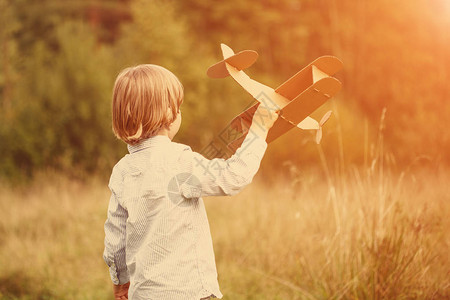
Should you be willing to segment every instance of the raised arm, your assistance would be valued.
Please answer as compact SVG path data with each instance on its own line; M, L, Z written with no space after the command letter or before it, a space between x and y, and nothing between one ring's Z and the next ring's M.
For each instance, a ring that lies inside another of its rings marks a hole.
M253 178L259 168L261 160L267 147L266 139L268 131L279 116L276 112L260 105L255 113L248 133L243 143L233 156L226 160L219 158L208 160L200 154L192 151L189 149L183 152L180 161L184 171L191 174L200 185L198 190L200 190L202 196L226 195L232 195L236 194L252 181ZM186 199L194 195L185 194Z

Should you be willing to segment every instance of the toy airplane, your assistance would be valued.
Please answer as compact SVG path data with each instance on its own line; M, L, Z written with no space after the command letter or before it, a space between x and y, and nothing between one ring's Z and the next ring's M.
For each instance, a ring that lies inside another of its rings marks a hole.
M266 139L267 143L271 142L294 127L306 130L316 130L316 142L320 143L322 136L322 127L331 115L331 111L327 112L319 122L308 116L339 91L341 87L340 81L331 76L338 72L343 66L342 62L337 58L332 56L323 56L318 58L275 89L273 89L250 78L243 70L251 66L257 59L258 53L251 50L245 50L235 54L232 49L225 44L221 44L224 60L210 67L206 74L212 78L223 78L229 75L259 102L250 107L232 120L231 124L232 128L242 133L240 137L232 141L227 146L234 151L242 144L258 105L264 105L279 110L279 116L270 130Z

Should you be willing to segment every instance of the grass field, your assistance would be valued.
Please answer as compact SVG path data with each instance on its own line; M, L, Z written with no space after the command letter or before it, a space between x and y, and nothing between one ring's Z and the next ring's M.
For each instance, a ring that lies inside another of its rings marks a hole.
M337 173L307 170L300 171L291 165L291 174L288 180L269 185L262 180L262 173L239 196L205 199L213 237L220 284L225 299L450 299L450 266L449 262L450 224L450 172L443 170L412 170L394 175L380 168L351 169ZM102 259L103 243L103 228L109 196L106 182L95 178L84 183L54 174L38 176L27 188L13 188L8 185L0 186L0 299L111 299L111 285L107 268Z

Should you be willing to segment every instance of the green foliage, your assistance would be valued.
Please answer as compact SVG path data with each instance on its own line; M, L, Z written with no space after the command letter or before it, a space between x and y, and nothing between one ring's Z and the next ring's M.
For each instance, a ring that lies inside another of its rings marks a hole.
M30 174L33 169L47 166L66 169L77 165L89 170L93 170L113 155L117 155L114 138L110 134L109 114L110 104L110 88L113 80L111 66L112 57L108 50L96 44L95 38L84 24L76 22L61 23L54 31L59 48L55 52L42 41L35 42L21 72L20 87L15 92L10 115L7 122L2 123L1 139L9 143L2 143L2 172L6 175L12 175L19 170Z
M337 75L344 87L336 104L325 109L338 109L339 118L332 118L326 126L323 150L326 157L360 164L367 156L371 145L362 145L360 141L376 130L382 110L386 108L384 139L400 163L407 164L415 158L425 156L439 162L447 162L446 154L450 148L450 135L443 121L450 112L450 106L446 101L450 93L448 81L450 67L447 53L449 48L447 8L438 0L409 3L405 0L394 3L382 0L372 2L299 0L215 2L213 6L210 1L114 0L61 2L52 0L44 0L37 3L24 0L0 0L0 175L12 177L46 167L85 170L108 170L125 150L124 145L114 139L110 129L110 96L115 75L122 69L131 65L147 63L162 65L179 77L185 88L185 99L182 107L183 123L176 140L190 145L198 152L224 129L230 120L253 100L232 79L212 80L206 77L206 68L221 59L219 43L224 42L235 50L254 49L260 53L260 59L248 72L254 79L275 87L316 57L327 54L337 55L344 61L344 71ZM320 158L307 133L292 132L270 147L265 166L277 170L280 161L317 164ZM321 118L324 109L313 117ZM292 147L285 147L288 139Z
M17 19L15 10L8 0L0 0L0 47L1 51L0 62L0 94L1 92L0 104L3 110L5 110L9 108L11 100L11 94L14 84L17 79L17 64L18 58L17 43L18 42L11 37L18 32L21 26Z

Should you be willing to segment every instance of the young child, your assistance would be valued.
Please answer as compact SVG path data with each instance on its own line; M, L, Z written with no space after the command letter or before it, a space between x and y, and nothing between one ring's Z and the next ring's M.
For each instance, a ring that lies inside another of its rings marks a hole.
M174 74L162 67L154 65L139 65L122 71L117 77L113 92L112 108L113 114L113 131L117 137L127 143L129 152L114 167L109 184L111 195L105 227L105 247L103 257L109 268L114 287L115 299L198 299L222 298L217 279L217 274L209 225L202 196L234 195L251 182L258 168L267 146L265 141L268 131L278 117L276 112L263 107L258 107L247 135L242 145L231 158L208 160L188 146L171 141L179 130L181 122L180 107L183 101L183 87Z

